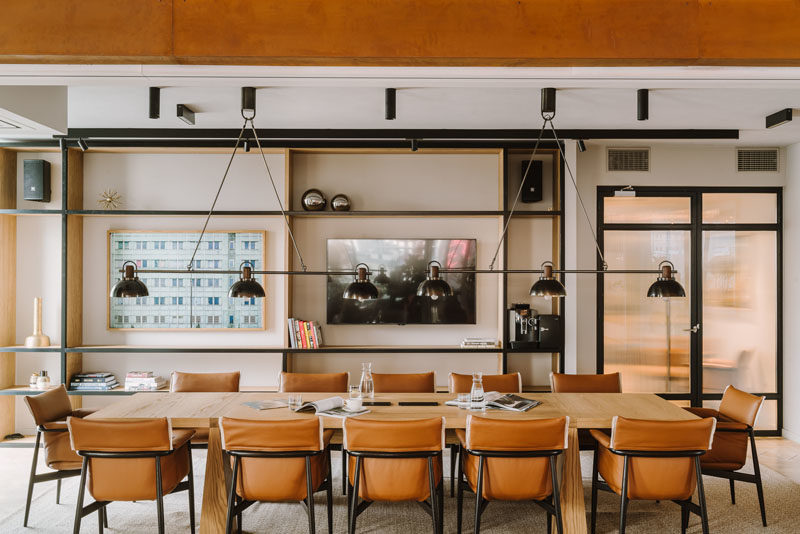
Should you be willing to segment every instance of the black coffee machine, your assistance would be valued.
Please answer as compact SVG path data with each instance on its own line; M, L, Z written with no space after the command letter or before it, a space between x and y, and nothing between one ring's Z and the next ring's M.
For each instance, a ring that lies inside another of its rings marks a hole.
M535 309L531 309L529 304L521 303L520 304L514 303L508 311L509 345L511 349L533 349L538 347L538 340L536 324L536 318L538 313Z

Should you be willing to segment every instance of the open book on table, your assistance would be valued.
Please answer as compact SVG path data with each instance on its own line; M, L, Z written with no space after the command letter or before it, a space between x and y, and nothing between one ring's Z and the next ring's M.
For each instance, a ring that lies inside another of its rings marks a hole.
M344 418L356 416L369 413L368 409L362 408L361 410L353 411L345 408L343 397L336 396L328 398L304 403L294 411L298 412L313 412L319 416L326 416Z
M536 400L528 399L512 393L504 394L494 391L484 393L485 407L490 408L500 409L519 412L524 412L542 403ZM449 400L445 404L451 406L459 406L458 400Z

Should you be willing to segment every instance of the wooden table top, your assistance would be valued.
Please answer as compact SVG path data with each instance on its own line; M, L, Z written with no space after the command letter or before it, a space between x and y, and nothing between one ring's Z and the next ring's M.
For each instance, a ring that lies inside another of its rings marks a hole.
M455 394L437 393L433 394L376 394L374 400L392 402L392 406L369 406L370 413L360 416L365 419L400 420L445 417L446 427L452 429L465 428L467 415L473 413L485 417L504 419L543 419L568 415L572 428L610 428L612 418L617 415L629 418L659 420L689 420L697 418L693 414L653 394L629 393L614 394L606 393L523 393L523 397L539 400L542 404L524 413L496 410L477 412L444 405L445 401L455 399ZM235 393L139 393L101 409L88 417L95 419L114 419L170 417L174 427L207 427L216 425L216 421L220 416L259 420L283 420L310 417L314 414L299 414L284 408L258 410L245 406L243 402L287 398L287 393L239 392ZM398 406L398 401L438 401L439 406ZM325 393L302 393L303 402L330 397L337 394ZM325 428L341 428L342 418L323 417ZM344 399L348 394L340 394Z

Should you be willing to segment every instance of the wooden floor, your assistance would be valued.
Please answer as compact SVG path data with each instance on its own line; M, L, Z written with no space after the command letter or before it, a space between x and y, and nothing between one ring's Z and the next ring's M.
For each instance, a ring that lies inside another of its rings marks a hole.
M788 478L794 482L800 485L800 444L783 438L756 438L759 459L761 464L766 466Z

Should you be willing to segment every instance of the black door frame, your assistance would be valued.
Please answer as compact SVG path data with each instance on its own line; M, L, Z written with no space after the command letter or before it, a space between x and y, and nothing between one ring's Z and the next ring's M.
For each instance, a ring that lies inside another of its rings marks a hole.
M597 186L597 224L599 246L604 251L604 231L609 230L679 230L690 231L690 258L691 272L683 279L689 281L692 298L690 314L691 325L700 324L701 329L690 337L690 393L660 393L661 397L671 400L689 400L692 406L702 406L703 401L722 399L722 393L702 393L702 341L703 337L702 296L702 277L700 271L702 252L702 232L715 230L772 231L776 233L777 318L776 339L776 392L753 392L777 403L777 429L758 431L758 435L781 435L783 412L783 282L782 187L703 187L635 186L636 196L689 197L691 204L691 218L689 224L604 223L604 198L612 196L624 186ZM764 224L702 224L702 193L773 193L777 197L776 223ZM604 369L604 276L597 276L597 293L596 358L597 372L602 373ZM602 261L597 254L597 268L602 270Z

